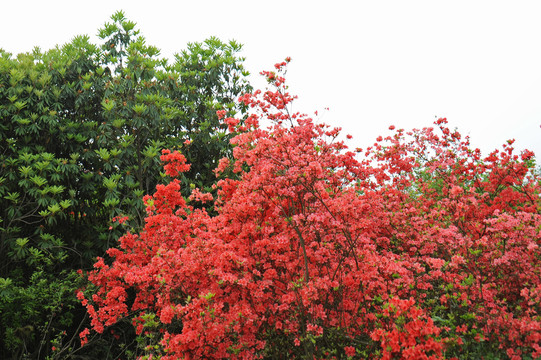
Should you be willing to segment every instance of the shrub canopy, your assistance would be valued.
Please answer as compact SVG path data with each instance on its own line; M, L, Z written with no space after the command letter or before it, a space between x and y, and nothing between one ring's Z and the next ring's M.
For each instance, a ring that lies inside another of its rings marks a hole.
M339 131L287 109L294 98L287 92L282 72L287 62L276 65L277 72L263 72L274 89L247 95L239 100L252 110L244 122L226 115L224 122L236 136L232 139L234 159L222 159L216 172L231 171L239 176L218 181L218 197L195 189L188 198L182 196L182 182L176 178L145 199L148 213L142 232L125 234L120 240L120 247L107 251L113 262L100 259L88 275L93 287L78 294L92 319L92 328L99 333L128 317L146 346L142 355L167 359L226 358L383 358L429 359L450 358L536 358L540 356L541 245L540 178L535 172L533 153L526 151L516 156L510 143L485 158L441 118L430 128L408 132L393 129L393 135L379 141L365 151L350 152L338 138ZM167 174L174 178L191 167L182 153L166 150L161 154ZM192 205L194 201L214 201L214 215ZM258 125L262 120L273 122L266 130ZM87 329L81 335L84 343L91 332Z

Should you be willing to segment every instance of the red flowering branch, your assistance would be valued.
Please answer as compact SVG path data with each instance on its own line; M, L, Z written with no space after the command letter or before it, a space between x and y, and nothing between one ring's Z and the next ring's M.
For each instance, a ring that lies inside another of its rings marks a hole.
M391 127L392 134L368 148L362 161L337 138L340 130L314 122L311 118L288 109L295 96L288 94L284 76L287 61L277 65L274 72L263 72L273 89L244 96L239 100L253 110L244 122L218 114L235 135L233 157L220 161L217 174L231 168L239 177L217 181L218 199L193 189L190 201L214 201L215 216L190 206L181 195L179 180L157 187L156 194L147 197L148 215L144 232L124 235L119 241L119 247L108 250L110 261L99 259L88 278L98 291L78 294L92 319L93 330L100 332L124 317L132 317L137 333L142 333L150 313L162 324L159 343L164 359L227 358L407 358L424 359L461 358L461 354L515 358L540 356L541 241L540 182L532 167L533 153L514 154L511 143L483 158L457 131L448 130L446 119L439 119L434 127L409 132ZM167 174L173 177L189 169L181 153L165 151L162 156ZM136 293L134 301L128 301L128 292ZM262 129L262 119L272 124ZM84 340L89 333L86 329L81 335Z

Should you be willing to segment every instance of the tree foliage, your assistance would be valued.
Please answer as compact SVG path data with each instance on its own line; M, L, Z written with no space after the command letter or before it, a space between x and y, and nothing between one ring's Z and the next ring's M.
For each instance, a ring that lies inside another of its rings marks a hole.
M541 355L540 339L541 261L540 177L533 172L534 156L528 150L516 156L510 144L484 158L457 132L447 128L445 118L436 121L437 129L427 128L406 133L400 129L365 151L363 160L337 139L339 131L287 110L294 97L288 93L282 75L286 62L276 65L278 72L263 72L274 89L244 96L239 100L253 110L243 123L231 116L224 119L230 131L240 133L232 139L234 159L222 159L216 172L230 170L239 176L218 181L218 198L195 189L188 198L182 197L182 183L176 178L146 198L148 216L142 232L125 234L120 240L120 247L108 250L112 263L100 258L88 275L93 287L77 293L92 319L92 329L99 334L129 318L141 338L143 358L184 359L209 358L276 358L321 359L344 358L418 359L537 358ZM191 168L183 154L167 150L161 155L167 172L172 178ZM215 201L215 215L191 205L193 200ZM272 126L264 130L259 124L263 120L271 120ZM88 328L81 333L83 343L91 333Z
M61 349L78 348L70 338L84 316L73 295L82 282L74 274L77 269L86 269L128 229L139 229L145 216L144 195L153 191L165 176L158 158L163 148L181 149L195 165L183 178L186 183L210 191L215 178L212 171L219 159L232 153L226 126L218 122L216 110L224 110L232 115L244 111L235 102L236 97L250 89L239 53L242 46L233 41L225 43L216 38L188 45L170 64L159 56L159 49L148 44L122 12L116 12L99 32L103 45L92 44L87 36L77 36L68 44L43 52L39 49L15 57L2 50L0 56L0 242L0 358L9 354L43 356L51 352L51 343L56 335L68 330ZM21 329L33 329L24 336L20 336ZM111 219L125 219L122 224Z

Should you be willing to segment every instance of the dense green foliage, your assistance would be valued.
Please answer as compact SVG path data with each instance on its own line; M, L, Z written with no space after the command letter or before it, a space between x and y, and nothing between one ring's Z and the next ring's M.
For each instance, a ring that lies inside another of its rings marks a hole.
M180 149L193 166L182 178L188 184L209 191L216 178L212 171L220 158L230 153L229 135L219 121L215 111L224 109L231 115L244 111L235 102L236 97L250 89L239 53L241 46L233 41L226 44L213 37L202 43L189 44L187 49L176 55L172 65L159 57L159 50L148 44L122 12L117 12L98 34L104 45L93 45L87 36L79 36L63 46L43 52L36 48L33 52L15 56L0 49L0 290L0 358L45 357L63 358L77 351L79 345L73 336L86 319L73 294L83 281L76 273L77 269L86 269L128 229L139 229L146 214L141 197L152 192L164 176L159 158L163 148ZM129 218L123 223L111 221L115 218Z

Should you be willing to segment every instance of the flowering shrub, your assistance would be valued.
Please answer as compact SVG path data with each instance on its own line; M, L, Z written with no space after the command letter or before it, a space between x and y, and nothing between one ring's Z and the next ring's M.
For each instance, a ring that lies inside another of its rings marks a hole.
M532 170L534 164L531 152L514 155L511 144L483 159L458 132L447 129L445 119L437 120L440 136L432 127L407 133L393 129L395 135L380 139L360 157L362 149L352 152L338 139L339 130L315 122L303 114L290 114L287 106L295 98L288 93L282 73L288 61L276 65L276 72L263 72L275 90L245 95L239 100L253 111L243 123L230 117L223 120L238 135L233 138L233 159L222 159L216 173L232 170L239 177L217 181L218 199L195 188L189 200L181 197L179 180L175 179L145 199L148 213L144 232L123 235L118 248L108 250L111 261L99 259L88 278L97 290L78 293L91 318L93 328L97 333L127 317L132 319L137 333L155 340L141 356L166 359L229 358L383 358L425 359L541 356L540 340L541 258L539 179ZM182 154L166 152L162 156L167 174L173 178L189 168ZM196 201L214 201L217 214L212 216L192 204ZM261 119L273 122L266 130L258 125ZM89 331L82 332L83 343Z

